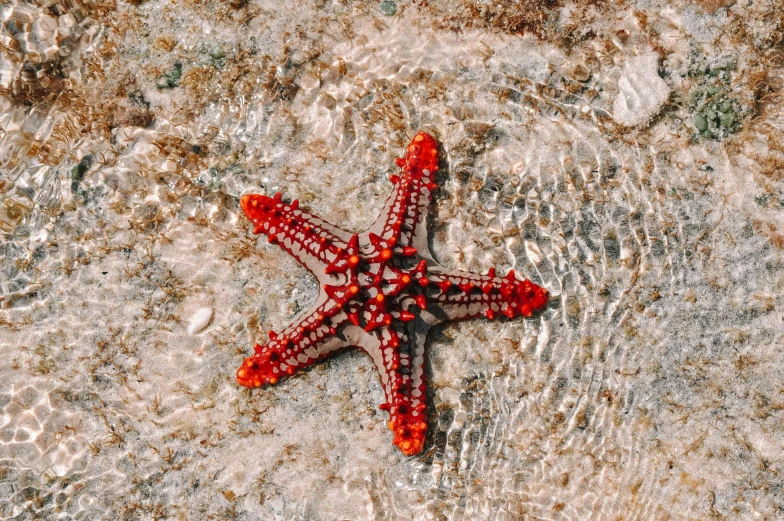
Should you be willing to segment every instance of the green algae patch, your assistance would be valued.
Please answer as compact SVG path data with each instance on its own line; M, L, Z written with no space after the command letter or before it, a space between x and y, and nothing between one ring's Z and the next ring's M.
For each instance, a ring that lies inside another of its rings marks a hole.
M182 66L180 63L176 63L173 69L170 73L161 75L156 79L156 85L158 89L166 89L173 88L177 87L182 76Z
M719 141L740 130L742 120L749 113L733 95L733 79L737 66L735 56L728 55L720 57L711 64L704 58L693 64L688 76L694 77L695 82L688 95L687 107L691 115L691 121L694 131L692 138L696 141L700 139L711 139Z
M383 15L390 16L394 16L397 12L397 5L392 0L386 0L380 4L380 9Z

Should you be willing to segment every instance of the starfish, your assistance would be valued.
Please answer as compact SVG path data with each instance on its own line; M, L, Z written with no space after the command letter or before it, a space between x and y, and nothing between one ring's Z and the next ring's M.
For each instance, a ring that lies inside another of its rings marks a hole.
M358 346L371 357L379 373L386 401L379 408L389 412L388 426L393 432L393 441L407 457L423 450L427 427L425 374L425 343L428 330L440 322L484 316L491 320L500 315L511 318L521 315L528 317L546 305L550 293L530 281L516 279L513 269L504 277L497 276L493 267L484 275L444 268L434 260L427 243L426 216L436 184L433 177L438 168L438 150L436 140L426 132L419 131L408 146L404 157L395 160L401 171L389 178L395 186L381 214L369 229L361 233L350 233L300 209L297 199L285 204L279 192L272 197L255 194L244 195L240 202L242 210L255 227L254 232L267 234L269 243L276 243L295 258L317 278L320 288L316 302L281 332L269 332L267 345L255 345L255 354L244 360L235 377L240 385L253 388L275 383L346 347Z

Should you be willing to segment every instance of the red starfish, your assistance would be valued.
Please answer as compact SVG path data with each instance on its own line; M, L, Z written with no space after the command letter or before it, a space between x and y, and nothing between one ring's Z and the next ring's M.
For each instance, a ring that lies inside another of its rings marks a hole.
M427 426L424 367L425 339L430 327L444 321L470 318L483 315L492 320L498 313L510 318L520 315L529 316L546 305L550 294L528 280L517 280L512 269L504 278L496 277L494 267L485 275L446 269L433 260L427 244L426 216L433 192L437 187L432 178L439 167L436 139L421 130L407 147L405 158L395 160L402 172L390 177L395 187L381 215L366 232L355 234L342 230L298 208L298 200L286 205L278 192L273 198L262 195L244 195L241 200L241 208L255 226L255 233L265 233L270 243L277 243L315 275L321 288L316 303L280 333L269 332L269 344L255 346L255 354L244 360L236 375L239 385L256 387L277 382L345 347L358 346L369 354L378 369L386 399L380 408L390 413L389 427L394 433L393 443L407 456L419 453L423 448Z

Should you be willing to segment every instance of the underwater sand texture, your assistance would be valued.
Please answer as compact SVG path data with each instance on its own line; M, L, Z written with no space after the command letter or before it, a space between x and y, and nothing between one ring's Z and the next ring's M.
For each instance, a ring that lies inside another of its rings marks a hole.
M784 96L784 10L774 2L521 2L271 2L244 0L45 2L12 0L0 6L0 446L0 519L282 519L604 520L776 519L784 517ZM278 247L255 235L237 206L241 194L275 192L343 228L358 231L372 223L390 192L395 159L420 128L439 139L443 160L429 220L434 256L445 266L477 272L514 269L552 293L547 310L530 318L445 324L431 333L428 350L429 428L424 452L408 459L391 444L381 387L371 359L349 350L273 387L248 391L233 380L240 361L316 299L316 279Z

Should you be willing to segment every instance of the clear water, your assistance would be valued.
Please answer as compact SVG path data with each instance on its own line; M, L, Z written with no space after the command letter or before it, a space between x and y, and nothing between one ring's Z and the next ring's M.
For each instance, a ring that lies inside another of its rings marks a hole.
M570 49L530 37L435 30L408 4L392 19L373 9L352 11L351 31L326 31L317 56L314 43L303 38L242 97L223 91L194 114L186 112L188 85L158 90L144 49L135 49L88 4L64 3L56 16L42 4L5 4L0 106L0 249L0 519L706 519L775 519L784 510L782 396L782 183L765 166L779 152L769 136L783 130L778 110L764 110L740 135L720 141L697 137L684 99L701 80L694 75L693 40L722 28L688 10L648 11L660 49L622 16L594 22L605 30ZM235 385L234 370L267 328L279 329L316 297L315 279L282 252L251 234L236 205L241 193L279 191L340 227L358 230L372 223L390 190L395 158L418 128L434 133L442 146L445 164L430 215L433 253L445 265L476 271L511 268L551 290L548 310L530 319L450 324L432 333L429 345L430 427L426 451L409 460L392 447L373 364L359 352L345 353L273 388L249 391ZM88 66L118 67L142 63L138 90L156 115L149 125L120 124L106 136L83 125L91 114L68 87L89 80ZM179 6L181 52L220 45L230 59L250 44L248 32L191 29L201 17L198 6ZM110 20L133 15L148 22L148 41L170 30L164 5L149 1L138 7L122 5ZM310 14L282 10L256 43L260 54L277 52L287 20L307 20ZM756 57L750 49L731 76L742 105ZM205 306L215 310L209 326L197 336L186 333L192 315ZM619 95L647 124L631 129L617 122ZM636 68L651 53L663 59L660 71ZM63 72L24 79L31 66ZM100 49L113 42L125 51L112 59ZM673 93L657 102L659 82ZM185 77L198 64L182 59ZM706 57L724 52L705 44Z

